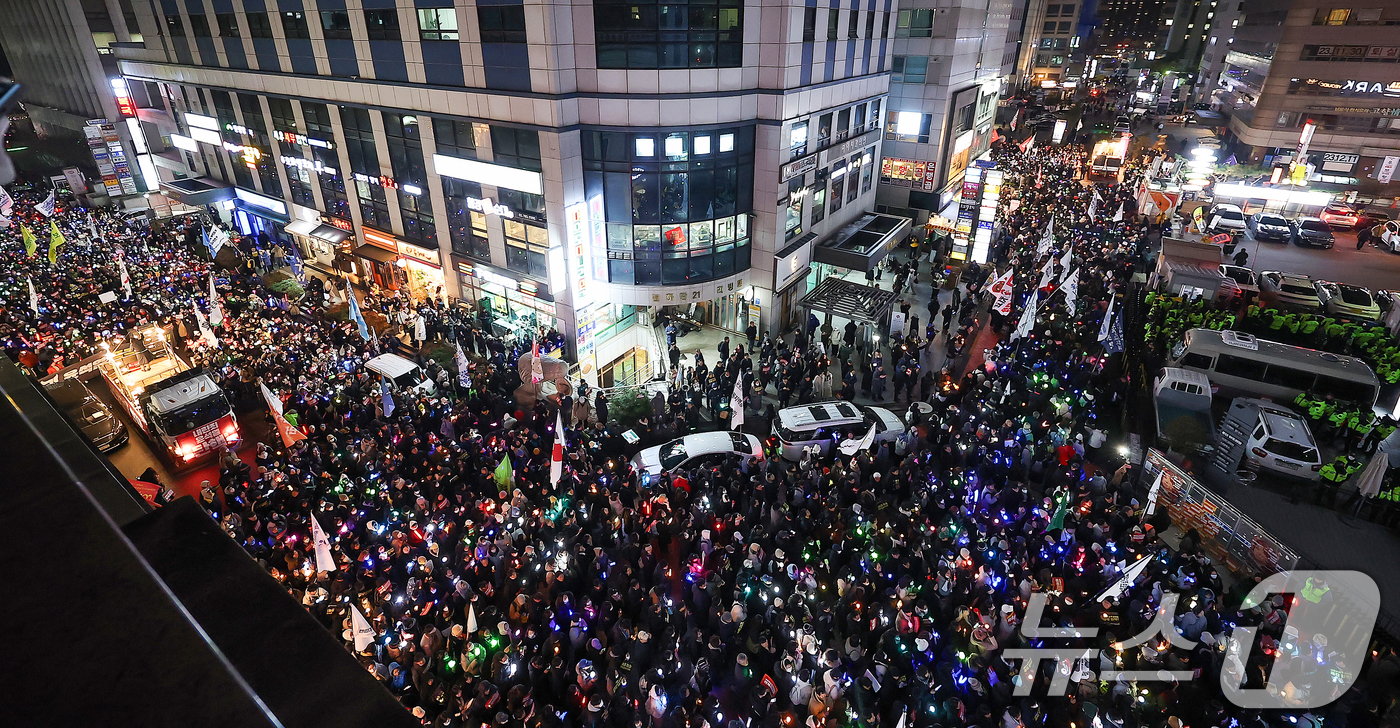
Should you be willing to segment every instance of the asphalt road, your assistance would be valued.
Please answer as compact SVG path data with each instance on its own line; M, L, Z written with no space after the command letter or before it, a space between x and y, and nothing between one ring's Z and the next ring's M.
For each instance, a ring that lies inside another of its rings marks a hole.
M1253 240L1252 235L1243 245L1250 257L1248 265L1257 272L1274 271L1308 275L1312 278L1352 284L1375 290L1400 288L1400 255L1370 244L1357 251L1355 231L1334 231L1336 242L1334 247L1330 249L1300 247L1292 243L1261 242Z

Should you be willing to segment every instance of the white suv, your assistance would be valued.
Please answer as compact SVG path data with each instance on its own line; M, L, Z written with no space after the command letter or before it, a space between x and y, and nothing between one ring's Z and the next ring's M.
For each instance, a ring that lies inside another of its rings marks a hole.
M1303 418L1289 410L1278 407L1261 407L1259 411L1259 420L1246 445L1245 459L1248 467L1312 481L1319 481L1322 464L1321 453Z
M1238 206L1227 204L1217 204L1211 208L1206 217L1207 227L1212 230L1227 231L1244 231L1246 227L1246 219L1242 211Z

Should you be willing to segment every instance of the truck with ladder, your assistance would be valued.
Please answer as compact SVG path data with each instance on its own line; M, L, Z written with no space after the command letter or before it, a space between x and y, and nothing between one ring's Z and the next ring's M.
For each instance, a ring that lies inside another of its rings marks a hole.
M190 366L171 349L164 330L158 325L148 325L132 331L120 349L108 348L98 367L114 395L134 423L143 430L154 449L161 452L177 468L193 464L228 447L237 448L242 439L236 417L224 392L206 369Z

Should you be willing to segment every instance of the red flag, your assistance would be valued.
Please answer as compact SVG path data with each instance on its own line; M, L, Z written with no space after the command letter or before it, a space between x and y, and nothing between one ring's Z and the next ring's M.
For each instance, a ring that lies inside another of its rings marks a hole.
M551 460L550 476L551 484L557 486L562 476L563 457L564 427L562 421L562 406L557 412L555 435Z
M289 447L294 443L306 439L306 436L299 430L291 425L282 414L273 412L273 416L276 422L277 429L285 447Z

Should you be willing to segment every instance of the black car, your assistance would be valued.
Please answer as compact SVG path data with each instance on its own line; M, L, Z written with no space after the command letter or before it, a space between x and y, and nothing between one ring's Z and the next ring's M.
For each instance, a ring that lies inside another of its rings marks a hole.
M1256 240L1269 240L1287 243L1291 241L1293 234L1293 230L1288 221L1281 216L1269 213L1257 213L1248 218L1248 227Z
M1335 241L1331 228L1327 223L1316 217L1300 217L1295 220L1293 228L1293 242L1301 246L1305 245L1314 247L1333 248Z
M116 418L107 406L87 389L83 383L75 379L66 379L59 382L47 384L45 388L58 406L64 410L74 423L99 451L109 451L128 442L128 432L120 420Z

